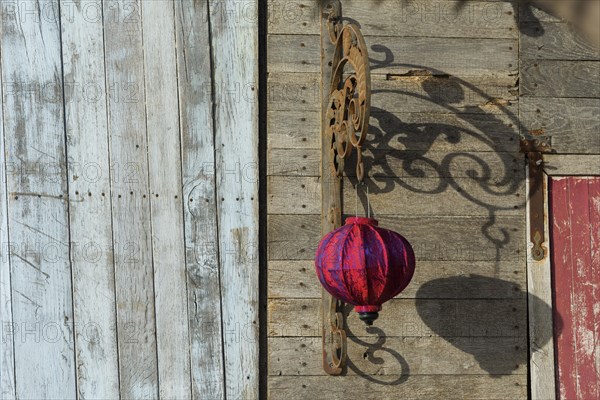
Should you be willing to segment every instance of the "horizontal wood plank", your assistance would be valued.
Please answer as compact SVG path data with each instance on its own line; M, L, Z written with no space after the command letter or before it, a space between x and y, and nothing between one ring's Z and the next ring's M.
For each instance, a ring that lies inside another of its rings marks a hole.
M384 0L376 3L366 0L352 0L343 2L343 14L349 22L358 22L365 36L423 37L505 38L516 38L518 33L512 7L509 2L485 1L472 1L465 5L462 1L434 0L415 2L399 2L395 0ZM313 2L307 5L302 2L288 2L283 0L269 1L269 10L268 28L269 34L302 34L319 35L320 14L318 5Z
M600 175L600 154L580 155L547 154L546 154L543 155L544 165L544 172L550 176L572 176L570 175L587 176Z
M491 183L505 179L522 179L522 154L501 152L451 152L431 151L427 152L386 149L373 149L366 143L362 153L362 159L368 176L377 178L386 177L457 178L465 178L473 176L473 171L481 171L480 175L485 176ZM320 149L270 149L267 153L267 176L320 176L319 164L320 160ZM346 172L347 176L354 177L356 173L354 166L354 156L350 157ZM456 168L446 168L441 165L453 166Z
M514 115L452 114L385 112L372 109L369 131L364 147L366 156L368 151L400 150L403 155L412 152L412 158L418 158L420 153L427 159L426 153L434 152L447 153L441 159L462 153L497 152L518 153L520 124ZM268 139L270 149L276 148L319 149L320 129L316 122L318 112L307 112L271 111L268 115L269 122ZM293 122L306 118L307 126L299 123ZM596 112L589 107L587 113Z
M429 298L455 298L459 299L478 298L523 298L523 292L525 285L525 275L521 268L513 262L467 261L418 261L412 281L398 297L405 298L414 298L421 288L420 296L424 296L424 289ZM317 278L313 260L279 260L268 262L268 298L320 298L321 286ZM426 290L427 283L437 279L443 279L442 284L437 284L436 290Z
M429 337L389 337L373 334L366 338L349 338L348 343L348 375L376 376L381 379L390 376L405 374L407 364L411 376L424 375L452 375L495 374L507 375L514 374L526 374L527 347L525 337L500 338L496 337L451 338ZM315 337L269 338L269 376L313 376L326 375L321 366L322 350L322 338Z
M569 60L600 60L600 50L594 46L591 42L578 33L576 29L570 24L562 22L548 22L532 21L521 23L520 29L521 31L520 40L520 54L523 59Z
M521 61L521 78L520 93L525 96L544 97L580 97L585 98L600 97L600 61L565 61L543 60L537 60L533 61ZM541 98L539 101L544 102Z
M550 98L539 99L528 97L522 97L520 101L520 114L524 135L539 134L551 138L552 147L556 153L565 154L598 154L600 147L600 136L596 133L600 131L600 99Z
M499 260L506 261L513 260L520 267L524 267L524 255L525 233L520 227L524 217L524 212L520 215L484 217L453 217L377 216L380 226L397 231L404 236L412 243L417 260L440 261L486 261ZM269 215L267 230L268 256L269 260L314 260L315 251L321 238L321 232L319 227L320 215Z
M418 37L407 40L399 40L394 37L374 36L367 39L367 44L371 61L372 74L385 74L389 73L400 74L416 69L428 68L447 74L459 76L506 76L517 72L517 40L513 39L449 38L428 38ZM319 45L314 36L306 35L270 35L267 39L267 47L278 50L267 52L268 72L309 72L318 73L320 69L320 52Z
M527 377L523 375L497 376L483 375L445 375L417 376L403 374L389 377L384 381L369 379L361 379L354 376L343 376L332 378L328 376L303 377L299 379L295 377L269 377L269 398L275 400L303 400L307 399L322 400L381 399L400 399L413 400L442 398L446 399L481 400L497 400L500 392L502 398L511 399L527 399ZM352 390L343 390L350 387Z
M517 77L513 75L483 76L448 76L423 67L415 67L405 73L397 74L372 75L371 83L372 93L371 105L374 113L378 111L399 112L431 112L440 113L515 114L517 97ZM273 72L269 74L267 110L283 110L296 111L301 110L318 111L320 102L319 77L316 73Z
M321 182L319 177L299 177L269 176L267 179L267 206L270 213L281 214L316 214L320 212L321 208Z
M385 303L374 325L387 337L430 336L455 337L523 337L527 335L526 314L526 302L520 299L504 299L494 300L472 299L463 300L445 299L393 299ZM268 336L290 336L321 337L319 311L321 304L320 299L270 299L268 303ZM353 307L348 305L346 309L347 321L346 333L350 336L362 337L369 336L369 330L354 311L350 311Z

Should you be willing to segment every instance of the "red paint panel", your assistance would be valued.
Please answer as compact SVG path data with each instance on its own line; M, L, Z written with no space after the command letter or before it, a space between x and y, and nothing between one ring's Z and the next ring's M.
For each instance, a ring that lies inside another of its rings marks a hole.
M600 254L597 246L600 241L600 178L582 178L571 177L552 179L550 189L552 261L556 353L558 394L561 399L599 399L599 353L597 344L600 339L599 321L600 307L599 299L600 283Z

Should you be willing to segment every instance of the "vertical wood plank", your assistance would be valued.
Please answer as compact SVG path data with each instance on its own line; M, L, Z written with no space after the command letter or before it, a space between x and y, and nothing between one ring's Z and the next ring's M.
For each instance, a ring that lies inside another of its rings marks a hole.
M575 357L577 376L577 398L590 399L599 398L596 385L597 374L595 370L594 354L596 345L594 331L594 313L592 299L592 288L598 277L592 276L592 266L590 242L590 231L591 225L589 209L588 179L570 177L568 181L568 202L570 218L572 266L572 296L571 310L573 317L571 322L574 328L575 350Z
M9 11L3 7L2 30L2 79L4 87L4 130L6 137L6 162L19 170L8 175L7 181L10 240L12 246L10 253L13 319L18 335L15 339L15 364L16 398L74 399L76 392L73 335L73 318L69 245L65 142L61 66L60 16L58 1L19 1L13 3Z
M321 143L321 164L320 168L321 182L321 234L324 235L341 226L342 222L342 180L337 177L331 167L332 160L330 151L332 136L323 134L328 125L327 116L327 109L329 105L329 93L332 74L332 67L330 63L333 58L335 50L335 44L331 42L328 25L327 17L330 11L338 9L342 13L340 2L336 0L329 0L321 4L319 9L320 17L321 73L320 91L321 97L321 125L320 129ZM321 287L321 308L320 312L323 343L328 347L326 351L330 354L333 341L331 335L331 325L330 316L332 302L338 301Z
M226 397L233 399L258 399L259 368L258 361L258 182L258 106L257 94L258 74L258 2L254 0L241 3L234 0L216 1L209 1L209 21L213 63L215 114L216 187L217 191L219 248L221 272L221 283L226 383Z
M529 295L537 297L539 301L528 301L529 315L529 364L531 380L531 400L547 400L554 399L556 395L555 380L554 345L553 335L552 290L550 255L552 251L550 241L548 191L544 189L548 187L548 177L544 173L543 191L545 198L545 214L544 234L547 239L543 244L547 251L547 256L539 261L533 259L532 252L533 246L527 246L527 290ZM529 199L529 182L526 186L527 190L526 198ZM527 217L527 232L529 232L529 225L531 221ZM527 200L527 215L530 215L529 209L530 205ZM526 178L530 173L526 171Z
M114 242L120 386L121 398L149 399L158 398L158 382L153 270L148 172L144 72L141 9L140 1L103 1L105 32L105 58L106 80L110 95L108 104L110 157L111 168L113 172L111 194L113 213L113 234Z
M176 63L173 0L161 1L149 1L141 3L143 27L146 107L151 204L152 239L155 295L159 390L159 397L170 399L191 399L190 364L187 311L187 298L184 233L183 229L181 164Z
M558 393L561 399L567 399L576 398L576 390L577 374L575 368L575 333L571 323L572 319L571 305L572 301L572 262L568 187L568 178L552 179L551 185L552 205L552 242L553 246L552 259L554 310L554 321L563 321L559 323L555 323L556 359L558 371Z
M0 299L0 330L1 334L0 341L0 398L5 399L15 399L14 354L14 328L12 316L12 307L10 263L9 251L10 247L8 227L8 198L6 185L7 173L5 146L5 138L3 126L3 113L4 107L0 107L0 179L2 179L0 183ZM0 75L0 102L3 102L3 88L4 86L1 74ZM0 59L2 59L1 48L0 49Z
M594 278L591 287L591 296L590 300L593 305L593 314L592 318L594 325L593 331L594 335L594 363L595 370L599 372L595 375L596 385L596 393L600 393L600 378L597 374L600 373L600 346L597 344L600 343L600 177L595 177L588 180L588 194L591 236L590 237L591 273Z
M71 254L73 280L75 331L75 343L77 362L77 385L78 397L89 399L94 398L119 398L119 389L114 270L112 248L112 220L110 198L110 170L109 163L103 33L101 3L96 0L64 3L61 8L63 75L65 86L65 121L67 137L68 173L70 208L69 230L72 239Z
M177 65L179 92L183 190L188 297L188 303L192 389L193 399L225 399L223 364L222 324L216 201L213 126L213 114L210 48L207 1L175 1L176 23Z

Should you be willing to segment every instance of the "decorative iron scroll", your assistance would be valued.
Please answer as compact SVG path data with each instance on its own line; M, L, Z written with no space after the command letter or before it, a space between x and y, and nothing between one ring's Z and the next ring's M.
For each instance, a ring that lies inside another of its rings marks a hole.
M332 166L337 176L342 176L344 168L344 160L349 157L354 147L357 151L357 157L356 172L358 181L364 181L364 165L362 159L362 145L367 135L370 111L370 89L371 83L368 54L366 44L359 27L352 23L342 24L338 16L331 12L328 21L330 38L335 45L334 55L332 65L333 70L330 88L327 116L328 125L326 134L331 135L330 159L332 160Z
M357 149L356 175L359 182L364 181L364 165L362 159L362 145L367 135L370 112L370 75L369 62L366 44L359 27L355 24L342 24L341 19L341 3L337 0L329 0L323 8L327 32L323 31L324 36L328 34L331 42L334 46L332 61L329 65L332 67L331 80L328 93L328 99L325 105L324 142L324 150L329 152L330 167L335 176L342 177L344 168L344 160L350 156L353 146ZM345 303L328 295L323 304L324 321L322 337L323 365L324 371L331 375L340 375L344 372L347 355L347 341L345 327ZM329 229L339 227L340 221L335 222L336 218L328 218L330 222ZM341 204L341 193L339 189L335 196L340 197L334 203Z

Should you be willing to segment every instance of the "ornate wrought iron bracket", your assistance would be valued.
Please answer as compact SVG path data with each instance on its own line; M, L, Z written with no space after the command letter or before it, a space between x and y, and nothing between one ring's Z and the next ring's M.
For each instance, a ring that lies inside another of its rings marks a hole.
M543 246L545 239L544 229L545 219L544 212L545 208L544 199L544 187L543 164L542 153L547 153L552 150L550 144L544 140L534 139L522 139L520 143L521 152L525 154L528 160L529 192L529 204L530 240L533 244L532 255L533 259L537 261L543 260L546 254L546 250Z
M362 159L362 145L367 135L370 110L370 75L369 62L366 44L359 27L355 24L342 24L342 8L339 0L327 0L322 3L322 14L323 18L321 26L323 95L322 157L323 212L322 226L325 233L341 226L341 179L344 169L344 160L350 156L354 147L357 152L356 174L360 183L364 178L364 165ZM322 307L323 319L322 324L323 367L326 373L333 375L341 375L345 370L347 341L344 327L345 323L344 303L330 296L324 290Z
M368 53L365 41L360 29L356 24L349 23L344 25L341 21L341 5L338 9L332 9L327 18L330 40L335 46L332 63L332 74L326 118L328 122L326 135L331 136L331 142L330 153L331 165L337 176L342 176L344 168L344 160L350 156L352 149L356 148L357 153L356 174L359 181L364 181L364 165L362 159L362 145L367 136L370 112L371 83Z

